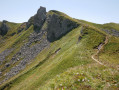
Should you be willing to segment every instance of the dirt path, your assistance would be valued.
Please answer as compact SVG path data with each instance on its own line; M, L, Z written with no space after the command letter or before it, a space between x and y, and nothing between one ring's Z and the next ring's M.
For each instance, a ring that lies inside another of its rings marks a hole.
M93 57L96 55L92 55L91 58L95 61L101 65L105 65L99 61L97 61L99 60Z
M90 57L92 58L92 59L98 63L98 64L106 66L104 64L99 61L99 56L98 55L103 48L108 42L108 36L106 36L106 38L104 42L105 43L100 44L96 53ZM96 57L97 55L98 59L94 57Z

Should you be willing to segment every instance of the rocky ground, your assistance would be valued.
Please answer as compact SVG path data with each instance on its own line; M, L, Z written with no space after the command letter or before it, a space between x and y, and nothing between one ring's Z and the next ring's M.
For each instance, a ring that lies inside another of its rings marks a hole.
M118 31L114 29L109 29L111 30L105 29L101 29L104 31L109 34L114 36L119 37L119 31Z
M50 42L46 40L48 39L44 38L43 37L44 33L46 32L42 31L38 32L40 33L33 32L29 37L29 41L22 46L19 52L16 53L12 58L9 63L6 64L5 67L2 68L4 68L7 67L5 68L9 67L9 66L14 64L18 62L19 61L20 61L19 64L18 64L10 69L10 71L5 74L5 79L2 81L0 82L2 83L15 75L19 73L19 71L23 70L26 66L26 65L30 63L32 59L33 60L45 47L49 46ZM13 49L9 49L11 50L7 50L3 51L0 55L0 59L1 57L0 61L4 61L6 56L10 54L9 53L13 51ZM32 44L36 42L40 42L38 43L37 43L33 45Z

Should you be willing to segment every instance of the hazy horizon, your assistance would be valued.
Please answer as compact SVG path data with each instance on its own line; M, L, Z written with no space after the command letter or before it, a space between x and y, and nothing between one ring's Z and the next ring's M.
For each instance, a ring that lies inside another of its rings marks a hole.
M44 0L33 0L35 1L29 0L21 0L19 1L13 0L9 1L5 0L0 2L0 10L1 14L0 17L0 21L5 20L12 22L20 23L28 21L29 18L35 14L40 7L41 6L46 7L47 11L52 10L57 10L67 14L68 15L74 18L84 20L91 22L100 24L113 22L115 23L119 23L119 4L118 6L119 2L118 0L99 0L101 1L94 0L90 0L90 3L89 0L82 0L84 1L78 0L74 0L76 1L70 0L72 1L67 0L63 1L64 0L52 0L48 1Z

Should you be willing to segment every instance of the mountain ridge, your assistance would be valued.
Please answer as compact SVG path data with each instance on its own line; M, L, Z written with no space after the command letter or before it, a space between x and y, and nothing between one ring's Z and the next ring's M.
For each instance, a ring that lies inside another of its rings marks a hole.
M64 88L65 84L62 85L54 83L50 85L50 87L46 82L47 80L50 84L50 79L54 78L59 74L64 72L68 69L83 65L85 66L88 65L96 63L92 61L91 56L99 46L100 44L104 43L106 36L109 36L109 40L107 44L105 45L103 50L99 53L99 57L102 62L107 63L113 67L118 66L118 58L119 52L118 54L119 47L118 49L119 41L118 43L119 37L119 29L118 24L109 25L112 23L102 25L100 24L96 24L80 20L74 19L63 13L58 11L52 10L48 12L46 12L46 8L42 7L41 7L36 14L29 19L28 22L18 24L7 22L8 25L10 29L5 35L0 37L1 44L0 45L0 78L1 84L0 89L4 90L5 89L11 89L15 90L20 89L24 89L29 90L35 88L35 89L40 88L44 89L45 85L49 86L52 90L52 88L58 89L59 88ZM75 79L72 85L76 85L77 88L82 88L86 89L86 88L85 84L80 82L79 83L75 83ZM98 88L99 89L98 85L96 82L97 87L95 87L92 84L88 83L89 85L88 89L94 89ZM106 69L110 69L110 67L103 67L97 66L98 67L100 72L100 68ZM69 81L66 86L70 89L74 88L72 86L68 85ZM115 78L116 78L117 73L115 69L114 68ZM85 79L81 75L81 80ZM90 78L91 82L94 84L93 80ZM84 85L85 86L85 87L78 85L77 87L78 84ZM105 80L106 79L107 81L107 78L104 73ZM30 77L34 77L32 79L28 78ZM4 29L0 29L1 32ZM113 75L110 72L109 75ZM93 65L91 67L94 69ZM28 79L30 81L27 83ZM118 79L115 81L118 82ZM113 72L113 68L111 68L112 70ZM54 87L56 84L56 88ZM92 74L93 72L89 73ZM111 80L110 83L112 83ZM100 85L102 85L101 82ZM114 87L117 88L117 86ZM38 80L35 79L37 78ZM27 87L24 86L26 85ZM43 85L44 87L41 86Z

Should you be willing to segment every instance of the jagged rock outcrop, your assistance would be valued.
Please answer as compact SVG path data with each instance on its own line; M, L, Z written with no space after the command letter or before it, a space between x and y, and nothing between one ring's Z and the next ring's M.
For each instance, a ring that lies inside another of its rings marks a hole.
M57 14L56 15L57 11L51 10L53 11L49 11L53 13L52 15L48 13L46 13L46 8L44 7L40 7L40 8L37 12L37 14L33 16L28 20L27 24L27 28L28 28L32 25L34 25L34 30L39 31L39 30L44 28L41 28L45 26L46 27L45 29L47 32L47 39L51 42L56 40L60 38L67 33L73 29L79 26L78 25L76 22L75 22L63 16L61 16Z
M45 21L46 17L46 8L44 7L40 7L40 8L37 12L37 14L33 16L28 20L27 27L29 27L33 24L34 25L34 29L37 30L37 29L40 30L42 26Z
M34 27L40 29L41 29L42 26L45 21L46 17L46 8L44 7L40 7L40 8L37 12L37 13L34 17Z
M2 25L0 27L0 35L2 35L2 36L6 35L9 29L8 25L7 24L6 25L7 21L3 20Z
M51 42L56 40L60 38L67 33L73 29L79 26L78 25L76 22L75 22L71 20L57 14L54 13L57 11L51 11L55 14L52 15L48 14L47 17L47 37L50 42L51 40Z
M49 11L53 13L52 15L48 13L46 13L46 8L44 7L40 7L40 8L37 12L37 14L33 16L28 20L27 24L27 28L28 28L32 25L34 25L34 29L35 31L39 31L41 29L45 29L43 28L41 27L45 27L46 32L47 30L47 39L51 42L56 40L60 38L67 33L73 29L79 26L78 25L76 22L75 22L69 19L64 16L63 16L56 14L58 12L53 10L51 11Z

